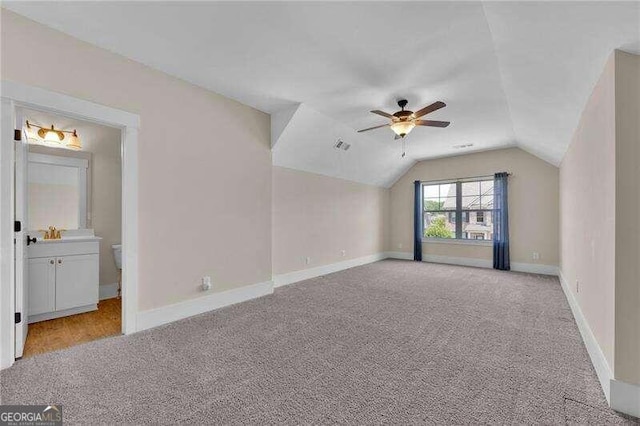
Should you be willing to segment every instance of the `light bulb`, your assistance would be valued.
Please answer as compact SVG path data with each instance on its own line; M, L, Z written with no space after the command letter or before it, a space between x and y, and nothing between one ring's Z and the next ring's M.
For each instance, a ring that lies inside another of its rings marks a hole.
M69 148L77 150L80 150L82 147L80 140L77 135L75 129L67 144L65 145Z
M413 128L415 127L415 123L414 123L410 121L399 121L394 123L390 126L393 131L399 136L403 137L410 133Z

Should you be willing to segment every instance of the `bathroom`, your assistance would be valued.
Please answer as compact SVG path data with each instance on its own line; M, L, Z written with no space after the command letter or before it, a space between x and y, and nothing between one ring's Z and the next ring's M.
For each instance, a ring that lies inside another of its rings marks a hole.
M27 142L25 158L16 166L17 174L24 170L21 189L20 178L16 178L16 201L23 194L28 238L24 271L25 279L27 332L24 344L23 358L64 348L106 337L121 334L122 300L121 296L122 270L122 181L121 130L115 128L32 110L23 110L25 121L23 128Z

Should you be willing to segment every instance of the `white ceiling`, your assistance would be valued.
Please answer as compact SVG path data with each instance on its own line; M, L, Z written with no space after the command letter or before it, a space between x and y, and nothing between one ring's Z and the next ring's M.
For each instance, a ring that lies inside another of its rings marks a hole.
M640 2L408 2L328 2L230 3L199 2L3 2L3 6L64 32L272 114L274 164L388 187L417 160L517 145L554 164L559 163L569 143L581 111L611 51L617 48L640 54ZM367 112L372 109L396 112L396 99L407 98L413 110L440 99L449 105L427 118L452 121L448 128L417 128L407 137L408 151L404 160L390 130L382 129L358 135L354 130L384 123L384 119ZM331 148L338 136L354 146L344 153ZM474 146L461 151L452 147L470 143Z

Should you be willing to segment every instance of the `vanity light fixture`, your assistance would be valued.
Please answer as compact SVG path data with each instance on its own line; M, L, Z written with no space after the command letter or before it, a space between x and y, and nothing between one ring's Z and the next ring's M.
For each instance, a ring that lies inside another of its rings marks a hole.
M26 121L27 131L34 135L32 127L38 128L37 136L45 142L66 146L65 147L76 150L80 150L82 147L80 140L75 129L71 131L55 129L54 124L49 128L36 125L28 122L28 120ZM71 134L71 136L67 142L62 142L65 138L65 134Z
M71 136L69 142L65 145L69 148L76 150L80 150L82 147L80 140L77 135L77 133L75 129L74 129Z

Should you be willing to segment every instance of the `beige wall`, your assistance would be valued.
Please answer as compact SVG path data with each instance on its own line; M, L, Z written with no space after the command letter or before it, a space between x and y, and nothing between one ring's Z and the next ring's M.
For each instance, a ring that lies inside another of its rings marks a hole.
M83 150L92 153L91 172L92 177L91 204L90 210L91 218L87 225L93 228L96 235L101 237L100 248L100 285L106 285L116 283L118 277L111 245L120 244L122 240L121 224L122 220L122 197L121 138L120 131L113 129L109 130L116 130L103 135L98 139L83 139Z
M558 265L558 234L559 230L558 217L558 169L534 156L517 148L504 149L419 162L391 187L391 234L390 251L413 252L413 184L415 180L427 181L489 175L505 170L513 174L509 179L509 198L511 261L531 264ZM492 260L492 247L449 242L445 243L430 242L423 244L423 255L433 255ZM533 260L532 253L537 251L540 255L539 260Z
M202 275L212 275L214 292L271 280L271 165L269 116L256 110L68 36L3 9L1 18L2 78L40 87L139 114L142 118L139 139L139 308L145 310L200 296L199 286ZM56 66L34 66L34 52L38 52L37 62ZM207 123L205 128L194 123Z
M561 192L561 271L606 358L615 379L640 385L640 121L640 57L616 51L609 59L585 107L571 144L561 164L560 182ZM576 286L578 280L580 284L578 293Z
M607 64L586 105L572 141L563 159L560 170L561 266L563 277L577 301L609 364L613 368L614 352L614 287L615 273L614 269L615 249L615 146L614 63L612 59Z
M388 229L389 190L330 177L278 167L273 167L273 271L274 275L305 269L384 252ZM305 264L305 257L311 257L311 264ZM345 257L340 253L345 249Z
M615 91L616 173L615 272L616 277L615 298L615 363L614 374L615 378L626 382L640 385L640 56L628 54L620 51L615 51Z

